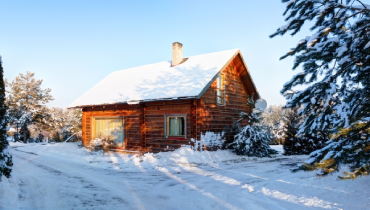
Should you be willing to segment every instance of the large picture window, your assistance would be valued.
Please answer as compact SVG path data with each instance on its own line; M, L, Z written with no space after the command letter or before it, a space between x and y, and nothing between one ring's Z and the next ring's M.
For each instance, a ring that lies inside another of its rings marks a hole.
M114 145L118 147L124 147L124 123L123 118L95 118L94 121L94 137L97 138L102 138L109 141Z
M217 81L217 87L216 96L217 104L220 105L225 105L225 97L224 80L224 75L220 74L219 76L218 74Z
M166 137L175 137L186 138L186 115L167 115L169 116L165 116L165 133Z

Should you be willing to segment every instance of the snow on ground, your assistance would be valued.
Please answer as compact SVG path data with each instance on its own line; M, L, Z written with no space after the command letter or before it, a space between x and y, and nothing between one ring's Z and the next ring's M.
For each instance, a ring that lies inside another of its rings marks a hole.
M11 143L14 164L12 177L0 183L0 209L108 209L113 208L128 209L258 209L370 209L370 194L367 189L370 177L359 178L353 181L349 180L338 180L337 174L326 177L316 177L314 172L303 172L291 173L290 169L297 164L305 160L308 156L286 156L278 155L273 158L251 158L235 155L229 151L205 152L196 152L186 147L172 152L153 154L146 154L142 156L130 155L110 152L105 154L88 152L83 148L79 148L76 143L35 144ZM2 197L5 190L10 197ZM280 145L273 148L282 151Z

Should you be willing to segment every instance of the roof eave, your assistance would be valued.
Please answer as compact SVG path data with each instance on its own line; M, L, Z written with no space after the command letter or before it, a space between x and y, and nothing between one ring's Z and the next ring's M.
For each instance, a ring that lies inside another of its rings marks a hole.
M130 105L134 105L142 103L154 102L163 101L167 101L184 100L193 99L197 99L197 96L185 96L183 97L178 97L164 98L154 99L136 100L128 101L113 103L95 104L85 105L81 105L69 107L67 107L67 109L82 108L94 106L98 106L117 105L121 105L125 104Z
M244 66L245 66L246 72L249 76L253 86L258 96L258 98L261 98L260 93L259 95L258 89L257 89L252 77L251 76L248 68L241 53L240 52L240 56Z

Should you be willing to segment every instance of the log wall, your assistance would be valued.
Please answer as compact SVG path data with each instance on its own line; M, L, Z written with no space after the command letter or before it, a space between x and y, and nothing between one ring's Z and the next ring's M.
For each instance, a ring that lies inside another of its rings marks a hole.
M140 115L141 111L140 109L140 105L114 105L110 106L105 106L87 107L83 108L82 125L82 133L83 145L88 145L92 138L92 125L94 117L117 117L124 116L125 136L125 141L126 149L131 150L140 150L141 142Z
M247 82L243 82L241 75L245 75L246 69L243 64L243 62L239 54L233 60L221 73L224 75L225 88L225 105L217 105L216 103L217 81L214 81L197 103L197 139L199 139L200 134L209 131L217 133L225 132L226 137L228 141L232 141L233 139L232 127L234 122L239 119L239 111L250 112L249 108L246 104L248 95L251 95L253 88ZM243 121L239 126L244 126L248 124L247 121ZM257 98L257 93L254 92L255 98Z
M147 150L154 152L165 151L170 151L178 148L182 145L189 144L190 138L192 138L192 128L194 124L192 121L192 115L191 111L192 100L184 100L178 101L174 100L174 101L157 102L145 103L145 110L145 136L146 146ZM186 115L186 138L165 138L165 122L164 116L172 114L182 114Z

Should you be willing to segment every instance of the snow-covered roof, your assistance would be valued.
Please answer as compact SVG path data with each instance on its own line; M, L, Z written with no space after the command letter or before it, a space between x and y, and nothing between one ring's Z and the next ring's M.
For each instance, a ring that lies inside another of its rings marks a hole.
M240 52L238 49L224 51L194 56L189 57L184 63L171 67L171 61L166 61L113 72L69 105L69 108L93 105L128 103L134 103L138 101L148 101L168 99L187 98L199 98L222 69Z

